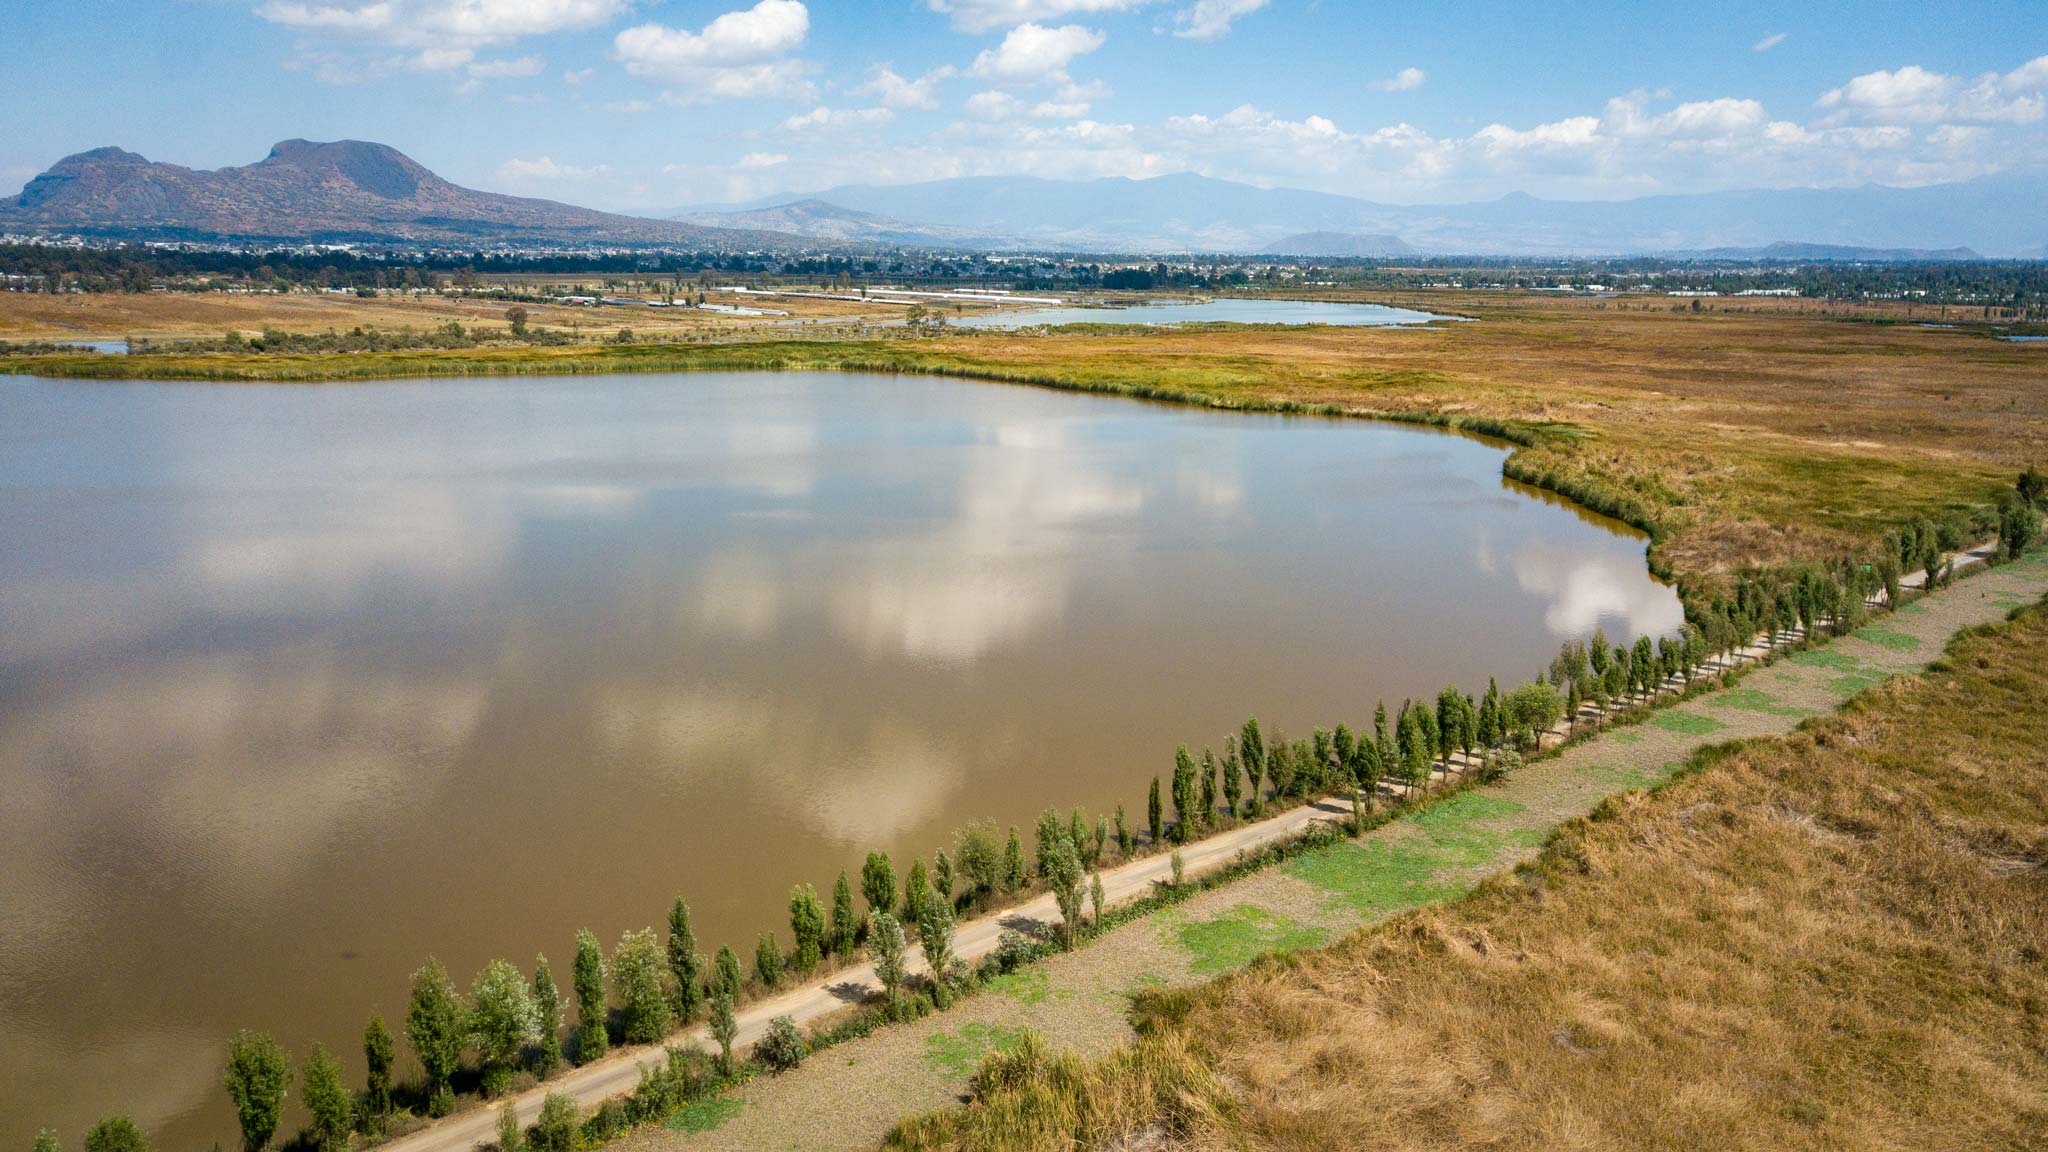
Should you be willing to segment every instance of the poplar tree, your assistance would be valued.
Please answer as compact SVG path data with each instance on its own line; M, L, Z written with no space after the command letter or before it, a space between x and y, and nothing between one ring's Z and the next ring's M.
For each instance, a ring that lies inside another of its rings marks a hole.
M1176 749L1172 785L1172 796L1175 820L1173 838L1176 843L1186 843L1191 837L1191 824L1196 804L1196 768L1191 754L1183 744Z
M472 981L468 1036L479 1057L485 1096L495 1095L510 1081L514 1066L527 1045L539 1041L539 1020L532 993L524 977L509 962L494 959Z
M613 956L613 979L620 995L623 1036L627 1043L646 1044L660 1040L671 1028L673 1020L670 1001L663 985L665 961L652 928L624 932Z
M1199 782L1201 823L1205 828L1212 823L1216 809L1218 777L1218 761L1213 753L1206 746L1202 755Z
M679 1022L687 1024L694 1020L702 1003L703 996L701 978L705 962L696 945L688 904L679 896L670 909L666 947L667 964L674 983L674 1013Z
M1149 844L1156 847L1162 840L1163 826L1160 785L1160 780L1156 775L1151 782L1148 803L1148 812Z
M1222 793L1226 810L1233 821L1240 816L1240 804L1243 794L1240 772L1242 763L1236 752L1233 739L1226 744L1226 752L1222 766Z
M903 908L905 917L913 920L922 915L922 910L930 899L930 886L926 867L922 859L914 859L905 877Z
M907 947L901 924L891 914L881 913L873 917L868 938L868 948L878 979L883 986L887 1001L892 1007L897 1001L900 989L906 975L905 962Z
M857 941L858 927L854 914L851 887L847 873L842 868L834 885L829 934L832 953L842 961L851 958Z
M955 834L955 841L958 864L974 895L981 896L995 891L1005 879L1004 850L999 844L997 829L992 822L984 820L970 823Z
M242 1030L231 1040L223 1085L236 1111L244 1152L260 1152L269 1142L279 1123L290 1077L289 1057L270 1035Z
M544 954L537 954L533 980L533 996L540 1039L538 1065L538 1074L544 1080L560 1069L563 1061L558 1032L563 1021L559 990L552 976L549 964Z
M721 992L730 997L736 998L743 984L742 972L736 955L730 946L722 945L715 956L711 982L708 990L714 995Z
M343 1083L341 1066L322 1044L315 1044L302 1073L302 1098L311 1120L309 1127L312 1146L319 1152L326 1152L345 1147L352 1127L354 1103Z
M738 1034L738 1027L733 998L730 994L721 991L711 999L710 1032L720 1051L718 1059L720 1072L727 1076L733 1075L734 1069L732 1050Z
M380 1015L373 1014L365 1028L363 1043L367 1073L365 1100L365 1111L374 1122L390 1113L392 1107L391 1094L391 1072L395 1056L395 1047L391 1036Z
M1009 828L1008 838L1005 848L1003 867L1003 886L1005 891L1015 891L1024 885L1026 875L1022 843L1018 830L1014 825Z
M1079 862L1074 856L1069 846L1063 845L1055 849L1054 855L1048 862L1048 881L1052 888L1062 915L1061 934L1064 943L1071 948L1080 918L1083 894L1082 883L1084 876Z
M1036 876L1042 879L1049 876L1050 857L1056 843L1065 842L1071 846L1071 841L1056 812L1048 808L1042 811L1035 824L1034 864L1033 869Z
M790 912L794 946L792 965L799 973L807 974L816 969L822 961L826 944L826 922L824 909L813 887L807 884L792 888Z
M1260 807L1262 799L1260 783L1267 770L1267 750L1256 716L1247 719L1240 732L1239 747L1246 776L1250 784L1249 799L1255 811Z
M586 1064L605 1055L609 1044L605 985L606 968L601 947L592 933L584 928L577 935L577 949L572 972L572 983L577 1005L577 1062Z
M412 977L410 1004L406 1024L407 1039L426 1076L431 1111L443 1115L454 1104L448 1088L449 1079L457 1068L465 1038L464 1006L452 982L439 961L431 958Z
M1128 827L1124 806L1120 802L1116 807L1114 818L1116 839L1118 844L1120 858L1126 859L1131 856L1134 844L1133 837Z
M784 960L775 935L770 932L758 933L755 963L757 977L763 986L771 990L779 986L784 970Z
M862 891L871 917L878 913L894 913L896 885L895 874L888 853L880 851L870 851L862 868Z
M1347 724L1339 722L1333 734L1333 747L1339 774L1345 782L1354 785L1358 784L1357 740Z
M928 894L926 903L921 912L918 922L918 929L926 961L936 986L948 978L955 963L954 950L955 921L950 903L932 898Z
M935 853L932 875L932 887L934 894L951 906L953 902L956 883L953 864L945 850L941 847Z

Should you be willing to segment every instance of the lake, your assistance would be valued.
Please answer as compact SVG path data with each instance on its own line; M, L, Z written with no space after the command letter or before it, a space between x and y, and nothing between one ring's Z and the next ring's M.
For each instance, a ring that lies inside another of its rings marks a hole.
M1024 827L1047 804L1144 815L1146 787L1180 744L1217 746L1248 714L1298 737L1317 724L1368 725L1375 700L1520 682L1598 624L1617 640L1680 623L1675 594L1646 575L1640 535L1502 481L1502 447L1449 433L1362 421L1231 413L925 376L704 374L298 385L63 382L0 376L0 977L0 1145L27 1148L38 1125L56 1126L70 1148L103 1115L128 1112L168 1151L234 1142L219 1067L236 1028L270 1030L297 1056L324 1040L361 1085L360 1029L374 1008L398 1031L409 973L432 953L466 986L486 960L547 954L566 992L574 933L658 926L677 893L691 899L704 952L786 926L791 884L828 885L873 848L927 856L976 817Z
M947 317L952 326L1007 329L1074 324L1117 324L1165 326L1193 323L1220 323L1349 326L1419 325L1448 318L1425 312L1382 305L1299 300L1220 298L1188 303L1161 301L1116 308L1086 307L1062 307L1014 309Z

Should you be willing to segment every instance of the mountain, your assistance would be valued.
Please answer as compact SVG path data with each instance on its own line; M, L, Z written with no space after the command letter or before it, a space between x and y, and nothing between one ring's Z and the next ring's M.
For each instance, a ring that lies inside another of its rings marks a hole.
M1339 232L1317 231L1297 234L1271 243L1262 249L1262 254L1308 257L1342 258L1376 257L1414 255L1416 250L1396 236L1385 234L1362 234Z
M1980 254L1966 247L1939 249L1902 248L1879 248L1780 241L1762 247L1718 248L1698 252L1673 254L1713 260L1825 262L1911 262L1974 261L1984 259Z
M726 229L775 232L817 239L902 247L942 247L983 248L1016 247L1016 241L985 235L970 229L908 223L877 214L846 209L819 199L805 199L777 206L733 211L699 211L677 214L673 219L696 225Z
M1337 194L1253 186L1186 173L1149 179L1050 180L1032 177L973 177L895 186L850 185L723 208L744 211L811 200L929 227L959 229L984 237L1008 237L1030 247L1102 252L1256 252L1303 233L1394 234L1419 251L1443 253L1519 255L1604 255L1760 247L1798 236L1804 243L1874 248L1937 249L1960 247L2004 257L2048 243L2048 214L2041 211L2048 170L2034 167L1958 183L1906 189L1872 185L1850 188L1761 190L1654 196L1620 201L1553 201L1518 193L1487 201L1426 205L1388 205Z
M655 245L671 244L721 248L790 247L792 237L706 228L696 225L610 214L548 201L487 193L456 186L389 146L358 141L324 143L290 140L278 144L258 164L207 171L154 162L118 148L103 148L67 157L28 183L19 195L0 200L0 231L65 232L133 239L304 241L394 241L439 244L497 243Z

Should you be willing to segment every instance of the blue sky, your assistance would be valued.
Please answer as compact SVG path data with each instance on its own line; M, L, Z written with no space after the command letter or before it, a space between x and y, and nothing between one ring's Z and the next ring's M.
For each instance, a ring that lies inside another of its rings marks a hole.
M1401 202L1480 199L1518 190L1567 199L1730 188L1940 182L2048 160L2048 2L1644 5L1615 3L1365 4L1318 0L461 0L15 0L7 19L9 67L0 71L0 191L9 192L62 155L109 143L196 168L253 162L278 138L386 141L461 184L638 212L831 186L996 173L1081 177L1189 172Z

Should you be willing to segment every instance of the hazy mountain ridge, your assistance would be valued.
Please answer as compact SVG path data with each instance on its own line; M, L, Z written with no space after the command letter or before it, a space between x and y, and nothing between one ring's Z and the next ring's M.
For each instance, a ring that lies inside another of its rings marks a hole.
M19 195L0 200L0 230L73 232L131 238L402 241L423 243L676 244L710 247L790 246L790 236L708 229L698 225L611 214L550 201L476 191L450 183L397 150L381 144L349 140L327 143L290 140L278 143L262 161L246 166L202 171L153 161L118 148L102 148L67 157L28 183Z
M907 223L882 215L849 209L817 199L805 199L768 207L738 210L701 210L676 214L674 220L706 227L769 232L853 243L911 247L1001 248L1019 246L1015 239L985 236L969 229Z
M2045 172L2020 170L1966 182L1909 189L1870 185L1852 188L1762 190L1655 196L1616 201L1550 201L1518 192L1490 201L1428 205L1388 205L1330 193L1263 188L1186 173L1149 179L1050 180L1033 177L972 177L893 186L850 185L719 208L742 212L809 200L923 226L964 230L994 247L998 237L1052 249L1145 252L1259 252L1295 236L1317 232L1396 236L1417 251L1443 254L1588 255L1684 252L1763 247L1786 242L1878 249L1968 249L1993 256L2015 256L2048 246Z
M1333 258L1359 258L1413 255L1417 250L1396 236L1385 234L1365 234L1341 232L1316 231L1293 235L1274 242L1262 249L1262 254Z

